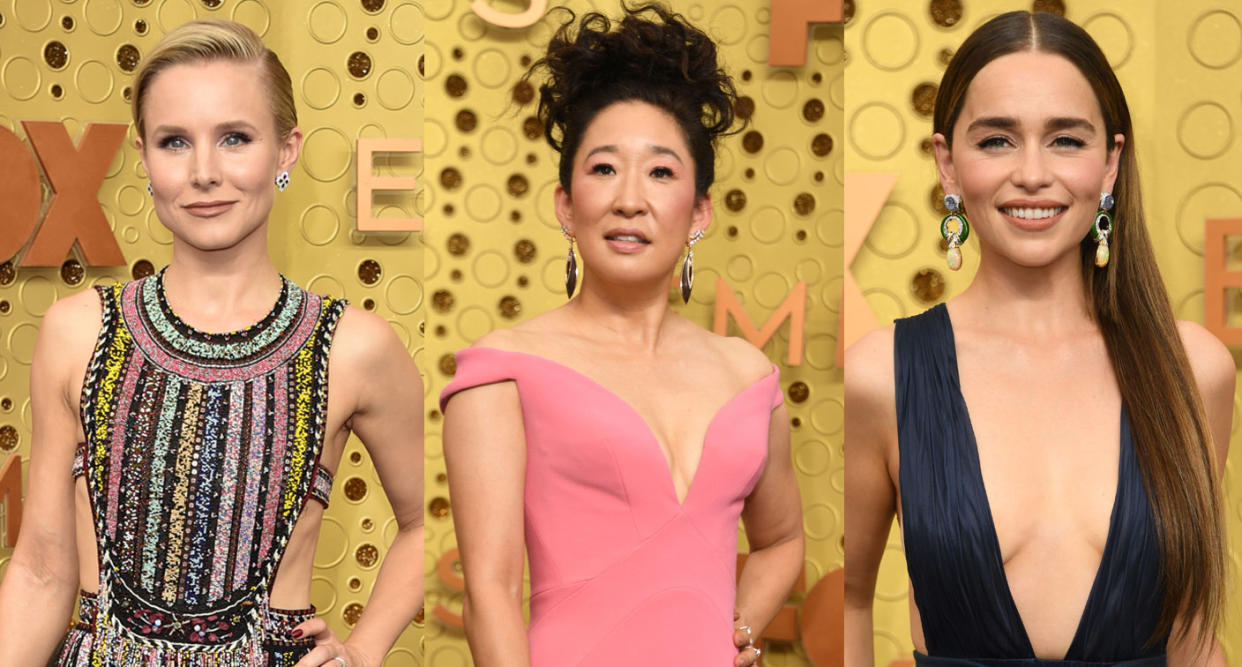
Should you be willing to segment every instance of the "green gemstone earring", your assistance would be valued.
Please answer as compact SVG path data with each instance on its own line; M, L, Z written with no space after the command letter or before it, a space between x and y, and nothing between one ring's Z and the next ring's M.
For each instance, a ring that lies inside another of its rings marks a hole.
M1111 193L1101 193L1099 206L1090 235L1097 243L1095 262L1096 266L1102 268L1106 267L1110 260L1109 237L1113 230L1113 216L1108 212L1113 208L1115 201Z
M946 255L947 266L955 272L960 269L962 264L962 257L960 246L969 237L969 225L966 215L961 209L961 196L957 194L946 194L943 201L946 209L950 212L941 220L940 229L942 236L948 243L948 249Z

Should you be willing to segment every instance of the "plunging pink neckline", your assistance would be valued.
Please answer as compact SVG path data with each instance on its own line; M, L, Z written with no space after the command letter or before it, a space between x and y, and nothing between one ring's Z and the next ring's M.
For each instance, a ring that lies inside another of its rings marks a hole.
M665 448L644 416L630 403L618 394L583 372L563 363L539 355L518 351L476 345L473 349L516 355L540 361L552 367L560 369L592 386L621 404L630 414L640 422L656 449L663 464L669 491L679 508L684 508L693 492L705 459L709 453L708 444L711 431L721 416L727 412L728 408L776 374L778 370L774 364L768 374L743 387L714 411L708 423L700 442L698 462L693 470L684 496L678 496L672 465L671 447L666 450L670 453L665 455Z

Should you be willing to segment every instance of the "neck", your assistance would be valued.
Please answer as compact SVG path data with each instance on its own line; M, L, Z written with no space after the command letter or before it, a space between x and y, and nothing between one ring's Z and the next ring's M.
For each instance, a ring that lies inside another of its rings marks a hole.
M1084 326L1094 326L1086 300L1078 250L1074 248L1048 265L1037 267L1020 266L994 252L982 251L979 269L969 287L955 301L955 311L982 328L1007 331L1021 337L1055 336L1059 332L1080 329Z
M170 305L189 325L208 331L229 331L246 327L259 320L274 305L282 284L279 272L266 253L265 244L243 243L226 250L202 252L175 238L173 255L164 277L164 290Z
M675 314L668 304L669 280L665 279L639 284L612 284L591 280L589 275L584 275L580 293L565 306L580 323L592 331L592 337L604 344L622 344L651 353L656 351Z

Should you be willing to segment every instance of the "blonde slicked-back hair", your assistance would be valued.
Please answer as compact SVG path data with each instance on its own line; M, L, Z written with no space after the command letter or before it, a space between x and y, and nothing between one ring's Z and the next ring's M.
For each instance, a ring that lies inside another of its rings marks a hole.
M145 127L142 114L144 97L152 82L160 72L175 65L210 62L223 60L241 63L262 63L270 104L276 123L277 133L281 140L286 139L297 124L297 115L290 76L274 52L267 48L256 33L242 24L222 19L201 19L188 22L172 30L159 41L143 61L135 77L133 91L132 113L138 136L145 137Z

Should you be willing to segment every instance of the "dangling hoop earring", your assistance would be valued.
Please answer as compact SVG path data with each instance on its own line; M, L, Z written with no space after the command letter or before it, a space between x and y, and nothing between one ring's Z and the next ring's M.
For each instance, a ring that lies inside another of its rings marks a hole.
M957 194L946 194L943 201L946 208L949 212L941 221L940 229L942 236L948 243L948 249L946 255L946 260L949 268L954 271L960 270L962 263L962 257L960 245L965 242L969 235L969 225L966 215L961 209L961 196Z
M573 244L574 238L569 232L566 227L562 226L561 231L569 244L568 253L566 264L566 288L567 298L572 298L576 285L578 277L578 267Z
M703 238L704 230L699 230L693 234L687 242L688 251L682 266L680 285L682 298L684 303L688 303L690 297L694 279L693 256L693 245Z
M1097 242L1095 261L1096 266L1102 268L1106 267L1110 260L1109 237L1113 230L1114 217L1108 212L1113 208L1115 201L1111 193L1100 193L1099 209L1096 214L1090 236Z
M287 170L283 170L275 177L275 183L279 192L284 192L290 183L290 175Z

